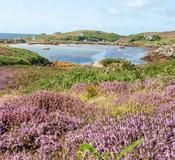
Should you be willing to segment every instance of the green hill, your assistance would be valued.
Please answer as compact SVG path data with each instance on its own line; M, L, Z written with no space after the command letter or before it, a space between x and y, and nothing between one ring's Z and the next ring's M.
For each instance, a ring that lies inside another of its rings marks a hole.
M120 38L117 42L120 43L127 44L131 44L140 46L141 45L155 46L164 45L170 45L174 43L175 43L175 31L168 31L166 32L146 32L137 34L133 34L128 36L124 36Z
M0 46L0 65L13 65L17 64L30 65L38 65L47 64L48 62L48 60L42 57L36 53L25 49L14 48L5 46Z
M71 32L63 33L58 33L60 32L51 35L47 35L43 34L36 37L37 42L38 41L45 42L62 41L95 41L93 42L104 41L113 42L119 39L120 37L120 35L113 33L109 33L100 31L92 30L80 30Z

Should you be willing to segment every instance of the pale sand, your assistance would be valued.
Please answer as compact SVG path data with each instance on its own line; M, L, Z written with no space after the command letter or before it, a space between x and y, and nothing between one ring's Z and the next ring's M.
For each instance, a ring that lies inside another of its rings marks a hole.
M102 65L101 65L99 61L97 61L92 64L94 67L101 68L104 66Z

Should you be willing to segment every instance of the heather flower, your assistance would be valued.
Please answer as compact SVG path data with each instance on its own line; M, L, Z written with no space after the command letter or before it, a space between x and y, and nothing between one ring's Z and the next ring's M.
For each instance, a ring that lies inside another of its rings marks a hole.
M0 154L5 156L8 152L11 155L24 152L28 153L35 153L34 158L42 156L46 159L51 156L53 158L55 153L61 150L60 138L68 132L75 130L84 125L84 118L89 112L81 101L72 97L60 94L46 92L37 93L13 99L7 102L3 102L0 106ZM30 160L30 155L28 159Z
M6 153L5 155L0 155L0 159L3 160L37 160L40 158L38 156L30 154L31 153L22 152L21 153L17 153L13 154Z
M174 97L175 95L175 85L169 85L171 86L167 86L165 89L165 96Z
M140 92L142 93L134 93L136 94L132 95L131 100L133 104L138 105L147 106L151 106L155 107L159 105L161 103L162 97L160 94L151 92L152 93L144 93Z
M71 91L78 93L82 93L86 91L86 90L89 85L90 84L83 83L79 83L81 84L76 84L71 87Z
M133 88L136 90L144 90L153 91L158 90L162 88L162 84L156 79L145 79L147 80L137 82L133 84Z
M66 136L66 141L65 146L67 150L71 157L75 157L75 152L80 143L88 143L93 145L102 155L105 151L112 152L118 154L122 149L136 140L142 137L144 138L144 143L126 156L129 160L138 159L157 159L155 160L164 159L175 159L175 141L174 143L175 135L175 113L174 106L168 110L168 114L165 112L156 112L151 115L143 113L139 113L135 115L128 115L124 117L118 117L117 121L110 117L100 120L98 120L94 123L86 126L80 130L67 133Z
M120 95L114 100L116 105L121 105L128 100L129 100L130 96L131 95L125 94L127 95Z
M101 84L100 83L99 88L106 93L113 93L118 94L127 93L131 91L132 89L132 85L128 83L122 82L105 82Z
M118 106L124 105L124 107L128 106L130 107L134 107L139 106L143 111L145 108L146 107L151 107L155 108L159 106L161 104L163 96L157 93L151 92L150 93L138 92L139 93L135 92L137 93L131 94L121 95L116 98L115 100L115 104Z
M110 117L112 116L101 116L100 112L96 113L92 106L87 106L78 99L64 94L45 92L40 92L5 101L0 104L0 159L9 160L7 159L17 160L21 159L30 160L40 159L47 160L56 159L56 157L60 151L64 150L65 156L68 159L76 160L76 153L80 144L86 143L91 144L103 155L106 151L117 154L123 150L127 146L139 139L143 137L144 141L142 144L126 155L126 159L130 160L137 159L153 159L157 160L162 159L175 159L175 116L174 85L170 85L164 89L162 93L159 93L160 85L150 80L143 82L141 89L138 82L134 84L119 82L105 82L95 86L95 92L96 89L108 94L116 95L116 100L115 98L116 107L129 107L133 108L139 106L142 112L130 113L126 112L125 116ZM88 85L84 84L80 84L77 91L75 85L75 92L87 92ZM142 111L148 110L148 106L153 109L151 114ZM93 89L90 88L93 96L96 95ZM98 118L95 116L99 114Z

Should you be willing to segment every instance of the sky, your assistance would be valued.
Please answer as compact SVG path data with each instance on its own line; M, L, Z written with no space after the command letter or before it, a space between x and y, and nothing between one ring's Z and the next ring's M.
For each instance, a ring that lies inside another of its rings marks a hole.
M65 32L83 29L98 30L117 33L122 35L126 35L135 33L151 31L166 31L175 30L175 0L0 0L0 33L44 33Z

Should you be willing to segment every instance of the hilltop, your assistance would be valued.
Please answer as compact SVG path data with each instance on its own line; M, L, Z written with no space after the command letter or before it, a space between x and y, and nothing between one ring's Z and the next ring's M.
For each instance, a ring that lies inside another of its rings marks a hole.
M73 42L81 42L81 41L85 43L88 42L113 42L117 41L120 37L120 35L113 33L109 33L101 31L91 30L80 30L71 32L63 33L58 32L51 35L43 34L36 36L34 40L31 41L35 42L52 43L54 44L66 42L72 43ZM28 39L29 41L32 39Z
M125 45L142 46L156 46L169 45L173 45L171 44L175 43L175 31L169 31L165 32L143 32L145 33L134 34L126 36L121 36L119 40L116 41L118 42L116 43Z

